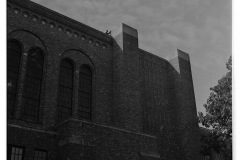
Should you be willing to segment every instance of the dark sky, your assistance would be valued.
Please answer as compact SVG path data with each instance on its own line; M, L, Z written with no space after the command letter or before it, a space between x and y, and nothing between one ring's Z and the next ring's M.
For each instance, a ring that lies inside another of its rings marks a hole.
M182 50L190 54L196 101L198 111L205 111L203 106L209 96L210 92L209 88L217 84L217 82L227 71L225 65L231 53L231 0L31 0L44 6L67 16L85 24L104 32L107 30L116 30L120 27L121 23L125 23L138 30L139 38L139 47L154 54L167 59L175 54L177 49Z

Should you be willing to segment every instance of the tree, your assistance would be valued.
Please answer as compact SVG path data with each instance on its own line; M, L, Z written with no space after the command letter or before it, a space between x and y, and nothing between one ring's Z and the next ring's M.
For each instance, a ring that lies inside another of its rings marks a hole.
M207 135L203 135L201 139L202 148L202 152L206 152L209 148L211 148L218 152L224 153L224 154L227 159L231 159L232 157L232 58L231 55L226 65L227 70L228 68L228 72L219 80L217 85L215 86L210 88L211 92L206 104L204 104L204 106L206 110L206 115L205 115L201 112L198 113L199 122L204 126L207 128L211 128L211 133Z

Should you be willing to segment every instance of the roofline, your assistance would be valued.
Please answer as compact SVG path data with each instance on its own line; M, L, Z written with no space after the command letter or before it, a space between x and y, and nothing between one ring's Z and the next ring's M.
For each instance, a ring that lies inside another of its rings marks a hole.
M91 36L99 39L106 42L111 44L113 40L114 39L110 36L96 29L86 25L80 22L63 15L57 12L38 4L29 0L8 0L6 1L17 5L18 5L31 11L44 16L57 22L70 27L86 34L90 34Z
M141 51L149 55L164 61L169 63L169 61L159 56L144 50L140 48L139 47L139 51Z

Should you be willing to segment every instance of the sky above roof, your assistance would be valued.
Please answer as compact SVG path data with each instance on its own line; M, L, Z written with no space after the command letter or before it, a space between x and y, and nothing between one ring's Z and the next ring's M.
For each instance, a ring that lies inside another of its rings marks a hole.
M174 56L178 48L190 54L193 79L196 100L197 110L205 112L203 105L207 102L210 92L209 88L215 86L220 78L227 72L225 63L226 63L231 54L231 7L231 0L49 0L32 0L32 1L94 28L103 32L107 30L118 30L122 22L138 30L139 44L139 48L147 51L166 59Z

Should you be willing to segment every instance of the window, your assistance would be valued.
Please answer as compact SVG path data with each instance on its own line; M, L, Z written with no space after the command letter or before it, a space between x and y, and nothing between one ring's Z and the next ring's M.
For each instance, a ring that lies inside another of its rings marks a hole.
M43 150L41 150L35 149L34 156L34 160L47 160L47 151Z
M72 114L72 101L73 83L73 67L72 63L69 60L63 59L60 65L59 88L58 95L58 104L57 102L58 108L58 122L70 117Z
M26 75L24 84L23 101L23 109L24 119L28 121L32 121L36 122L38 120L39 116L39 110L41 94L42 75L43 73L43 63L44 59L42 50L37 48L38 49L31 49L28 56L27 62Z
M9 160L23 160L24 158L24 148L22 147L10 145L8 145L8 148L7 153L8 151L7 158Z
M91 70L87 67L86 66L82 66L80 70L79 79L79 107L78 114L80 119L91 120L91 108L92 90L92 74Z
M14 41L9 41L7 44L7 115L9 116L13 116L16 101L17 93L17 88L19 72L22 50L18 43Z

